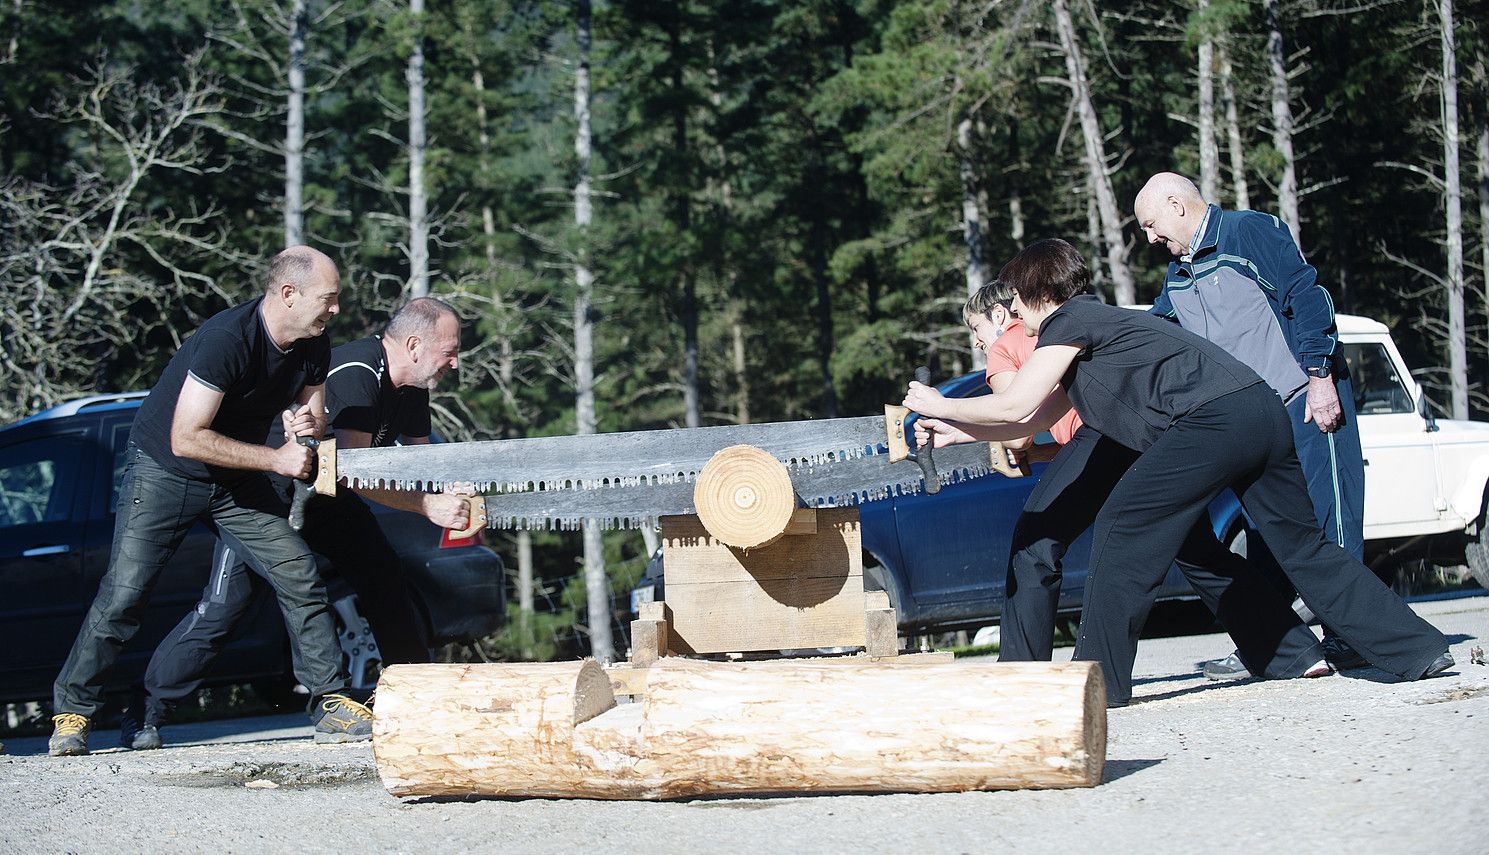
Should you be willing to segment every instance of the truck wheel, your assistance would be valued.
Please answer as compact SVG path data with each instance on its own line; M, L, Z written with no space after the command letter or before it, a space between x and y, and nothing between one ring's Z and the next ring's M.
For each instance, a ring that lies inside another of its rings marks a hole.
M1470 572L1482 587L1489 589L1489 514L1480 518L1477 536L1468 542L1465 547L1465 554Z

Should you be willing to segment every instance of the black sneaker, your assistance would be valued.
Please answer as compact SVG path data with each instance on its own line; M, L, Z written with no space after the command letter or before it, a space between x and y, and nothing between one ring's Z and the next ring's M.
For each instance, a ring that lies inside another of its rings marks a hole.
M341 693L323 695L314 714L314 741L321 744L354 742L371 740L373 713L366 707Z
M49 755L54 756L79 756L88 754L87 739L92 726L89 717L74 713L63 713L53 716L54 730L49 740Z
M149 708L145 694L141 691L132 696L130 702L122 712L120 718L120 746L134 750L150 750L162 748L162 741L159 732L160 721L158 715L147 712Z
M163 742L158 728L153 725L146 724L133 734L125 744L133 750L153 750L162 748Z
M1233 653L1227 657L1205 663L1203 669L1204 676L1213 681L1222 681L1248 678L1253 676L1247 667L1239 658L1238 653Z
M1439 675L1451 668L1456 664L1454 659L1449 652L1445 652L1431 662L1419 679L1425 679Z
M1342 639L1332 635L1327 635L1322 641L1321 645L1324 651L1325 657L1336 670L1347 670L1370 667L1369 661Z

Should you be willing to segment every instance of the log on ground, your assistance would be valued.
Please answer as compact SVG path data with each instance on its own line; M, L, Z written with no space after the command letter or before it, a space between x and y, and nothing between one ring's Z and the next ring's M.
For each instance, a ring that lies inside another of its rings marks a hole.
M733 794L868 792L925 792L1093 786L1101 781L1106 741L1105 693L1099 669L1091 663L936 663L932 664L755 662L738 664L664 658L650 668L644 702L613 707L608 680L593 662L546 665L401 665L387 669L378 688L373 748L384 784L395 795L468 795L651 799Z

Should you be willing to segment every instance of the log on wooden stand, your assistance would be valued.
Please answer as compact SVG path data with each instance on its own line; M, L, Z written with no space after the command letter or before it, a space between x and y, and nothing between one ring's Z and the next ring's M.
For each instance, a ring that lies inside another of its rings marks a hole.
M783 463L762 449L747 445L736 445L721 450L714 454L700 472L694 488L694 505L704 526L713 537L722 543L743 550L765 547L775 542L785 534L798 504L788 471Z
M959 662L915 665L865 661L819 664L789 661L730 663L664 658L651 665L644 702L614 706L607 681L594 662L527 665L394 665L382 674L375 713L374 751L384 784L395 795L468 795L653 799L709 795L814 792L926 792L1091 786L1101 782L1106 742L1105 692L1099 668L1092 663L1023 663Z

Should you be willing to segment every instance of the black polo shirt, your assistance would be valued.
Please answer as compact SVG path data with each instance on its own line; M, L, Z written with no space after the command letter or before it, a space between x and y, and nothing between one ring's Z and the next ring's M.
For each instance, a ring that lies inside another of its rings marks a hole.
M257 445L265 444L272 424L278 424L281 413L297 399L305 387L323 384L330 368L331 350L325 334L294 342L288 350L281 350L263 325L260 298L215 314L183 343L140 408L132 427L131 440L162 467L176 474L199 480L217 480L235 471L176 456L171 450L170 431L179 395L188 375L224 395L210 429L234 440Z
M1263 382L1255 372L1215 344L1172 323L1143 312L1105 305L1092 295L1080 295L1063 304L1043 322L1038 333L1038 346L1071 345L1081 349L1060 383L1083 421L1099 432L1132 449L1146 450L1178 419L1202 405L1230 393Z
M380 336L371 336L336 347L332 352L332 368L327 381L327 402L332 426L337 429L352 429L368 433L373 447L387 447L401 437L429 437L431 430L428 390L411 386L395 387L388 376L385 350Z

